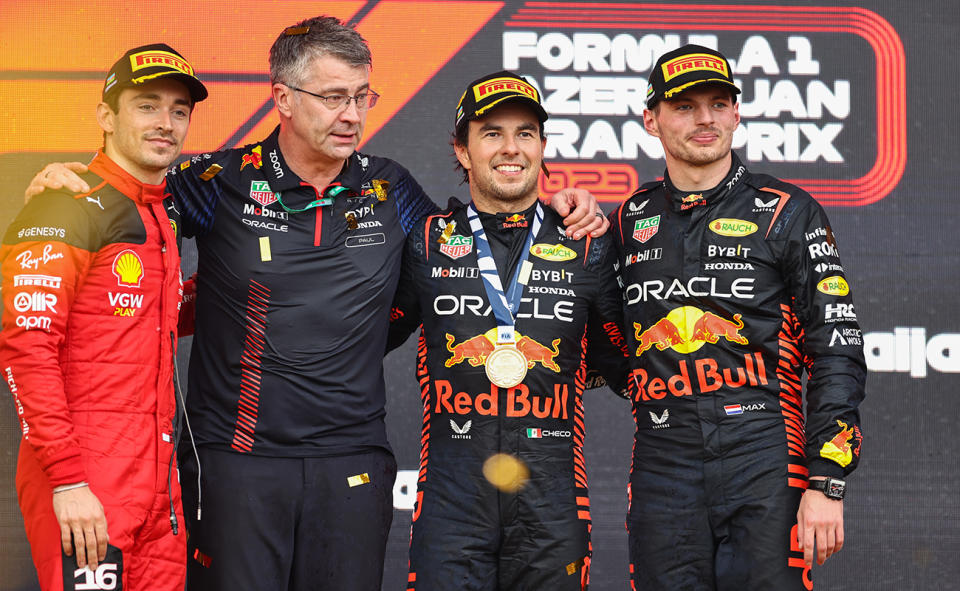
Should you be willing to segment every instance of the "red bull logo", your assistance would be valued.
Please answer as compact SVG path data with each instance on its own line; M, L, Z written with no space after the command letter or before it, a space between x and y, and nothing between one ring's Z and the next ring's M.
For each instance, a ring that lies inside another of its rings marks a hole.
M732 321L710 312L705 312L693 306L684 306L675 309L646 329L639 323L634 323L635 335L638 345L635 355L638 357L654 346L661 352L668 348L684 354L696 351L706 343L716 344L720 338L742 345L748 345L748 340L739 332L745 327L739 314L733 316Z
M505 397L505 405L504 416L509 417L524 417L531 416L542 419L548 418L568 419L569 388L567 384L554 384L552 395L532 394L524 383L504 390L492 384L489 391L473 394L464 391L454 392L451 382L447 380L436 380L433 384L435 396L432 412L465 415L473 413L485 416L500 416L500 397Z
M678 372L666 378L651 377L645 369L635 369L631 375L632 384L634 388L633 397L636 402L643 401L660 400L666 397L668 393L676 397L688 396L692 395L694 386L699 393L710 393L724 387L734 389L749 385L755 387L768 384L765 365L760 352L744 353L742 365L721 369L715 359L709 358L694 360L692 374L687 360L683 359L678 362Z
M856 426L851 429L845 422L837 421L840 430L834 437L823 445L820 452L821 457L831 460L844 467L848 465L852 462L854 454L859 455L859 449L860 443L859 430Z
M638 323L634 323L636 334L636 338L639 344L636 353L638 357L644 352L655 345L658 350L662 351L669 347L682 344L684 340L680 335L676 326L664 317L653 325L641 333L642 325Z
M528 336L521 336L517 341L516 346L527 360L528 369L532 369L536 363L540 363L544 367L558 373L560 372L560 368L554 360L559 353L558 347L561 339L553 339L550 349Z
M502 223L502 228L510 228L527 227L528 223L523 214L513 214L513 215L506 217L503 224Z
M456 339L453 335L446 333L446 348L451 353L451 357L445 361L445 367L451 367L466 361L474 368L485 364L487 356L493 352L497 338L495 327L483 334L472 337L458 344L454 344ZM530 337L514 331L516 347L523 354L527 361L527 366L529 370L538 364L559 374L560 366L554 361L559 353L559 346L561 339L554 339L549 348Z
M450 367L459 364L465 360L473 367L477 367L484 364L488 355L493 352L495 347L493 342L483 334L472 337L454 346L455 338L452 334L446 333L446 348L452 355L445 363L445 367Z
M706 203L701 192L696 194L690 194L682 198L681 203L681 210L686 210Z
M262 165L262 147L258 145L252 149L250 154L246 154L242 155L242 162L240 168L241 172L247 165L252 165L256 169L260 169Z

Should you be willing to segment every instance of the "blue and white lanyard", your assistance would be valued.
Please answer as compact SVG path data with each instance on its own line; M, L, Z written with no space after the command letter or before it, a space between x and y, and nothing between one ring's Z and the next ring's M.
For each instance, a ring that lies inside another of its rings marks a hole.
M543 216L542 206L538 200L533 222L529 230L521 256L509 285L509 289L505 295L492 252L477 211L472 203L468 206L468 219L477 250L478 266L488 298L498 325L498 344L515 344L514 326L522 295L523 287L519 280L521 271L529 257L529 253L542 222Z

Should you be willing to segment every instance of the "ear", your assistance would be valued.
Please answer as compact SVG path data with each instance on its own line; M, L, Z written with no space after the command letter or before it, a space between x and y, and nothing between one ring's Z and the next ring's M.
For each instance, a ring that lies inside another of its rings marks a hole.
M280 83L274 83L272 87L272 95L278 111L280 115L289 118L292 116L291 102L295 99L293 97L294 91L289 87Z
M96 116L98 124L104 132L110 134L114 133L115 127L115 121L116 115L107 103L101 101L96 108Z
M654 137L660 137L655 113L650 109L645 109L643 115L644 128L645 128L648 134Z
M736 124L733 129L735 129L740 125L741 119L739 111L739 104L738 102L734 102L733 107L735 115L735 118Z
M458 142L454 142L454 148L456 156L461 165L465 170L470 171L471 169L471 162L467 146L462 145Z

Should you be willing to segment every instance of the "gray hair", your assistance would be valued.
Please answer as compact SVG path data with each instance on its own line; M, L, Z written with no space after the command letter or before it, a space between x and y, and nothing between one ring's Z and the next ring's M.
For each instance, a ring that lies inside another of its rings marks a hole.
M283 31L272 45L269 56L271 83L293 84L299 86L303 81L304 72L311 60L327 55L331 55L354 67L372 66L371 54L366 41L354 28L343 23L335 17L319 16L301 21Z

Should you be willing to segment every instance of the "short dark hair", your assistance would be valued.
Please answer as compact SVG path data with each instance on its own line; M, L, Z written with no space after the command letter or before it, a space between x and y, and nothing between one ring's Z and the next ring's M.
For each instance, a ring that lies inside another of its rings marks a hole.
M119 98L121 93L115 92L116 93L111 93L102 99L116 115L119 111Z
M451 146L459 145L464 147L468 147L469 129L469 121L463 121L455 130L451 136ZM461 164L454 150L454 168L462 173L462 178L460 184L469 184L469 173ZM539 133L541 140L545 140L546 137L543 124L541 122L538 126Z
M304 71L311 60L326 55L331 55L355 67L372 65L371 53L366 41L353 27L343 24L337 17L319 16L303 20L284 30L272 45L269 55L271 83L278 83L300 86L303 82Z

